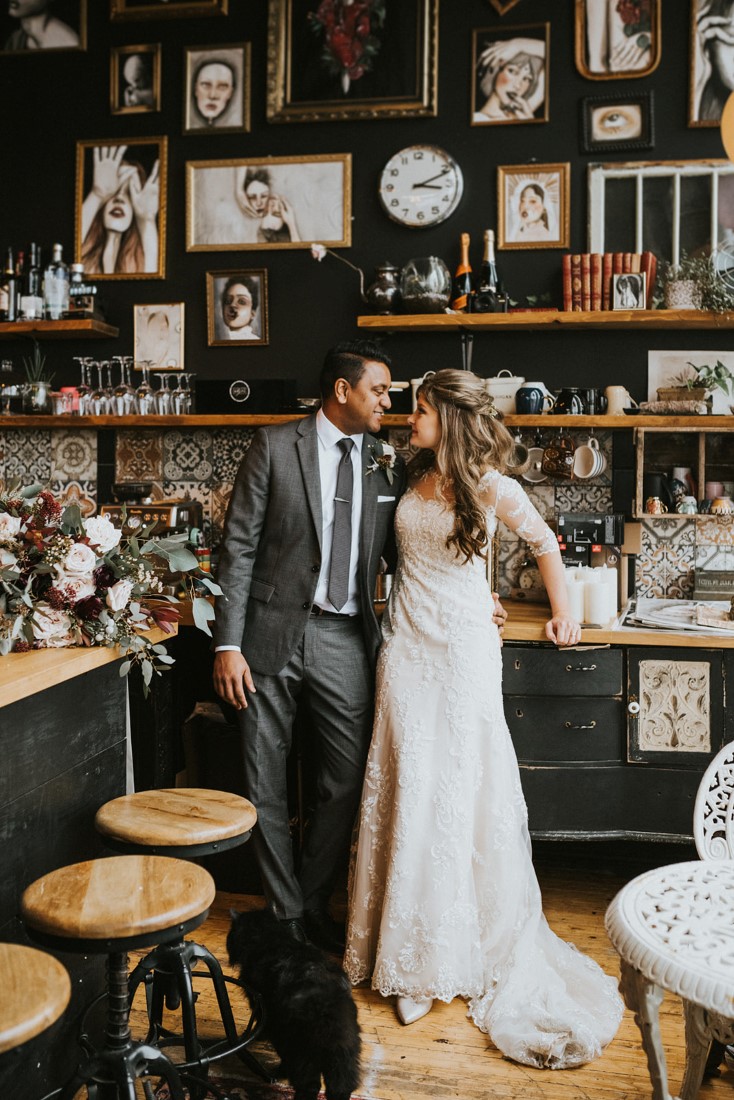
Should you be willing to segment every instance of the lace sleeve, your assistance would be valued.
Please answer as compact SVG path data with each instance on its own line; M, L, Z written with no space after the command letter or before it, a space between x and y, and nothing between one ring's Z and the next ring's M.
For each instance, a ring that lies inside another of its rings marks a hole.
M487 498L488 505L493 507L498 519L520 538L528 544L536 558L551 553L560 553L556 536L542 518L520 485L511 478L492 472L495 476L483 479L482 489Z

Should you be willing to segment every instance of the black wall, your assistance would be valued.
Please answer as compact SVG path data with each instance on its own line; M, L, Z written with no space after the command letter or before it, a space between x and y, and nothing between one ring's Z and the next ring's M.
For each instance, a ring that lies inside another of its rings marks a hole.
M60 381L74 381L73 353L105 355L132 352L132 304L183 300L186 304L186 366L201 378L299 378L299 392L315 393L319 364L328 345L356 334L355 318L361 309L356 276L330 256L318 265L307 251L185 252L185 164L187 160L350 151L353 156L353 247L343 254L364 268L370 282L375 264L387 258L402 266L410 257L433 254L455 266L460 231L472 233L474 262L478 265L482 229L496 224L496 166L527 162L571 162L571 249L586 251L586 167L597 158L579 152L579 100L584 96L653 89L656 102L656 146L639 159L691 159L724 156L718 129L688 129L689 0L664 0L662 62L652 76L637 80L587 81L577 73L573 59L573 0L523 0L502 19L487 0L442 0L439 31L439 113L438 118L268 125L265 120L267 0L231 0L228 17L110 23L107 0L88 0L88 52L0 56L0 122L2 137L2 189L0 193L0 244L63 241L67 257L73 249L76 140L169 135L168 240L165 280L103 281L109 320L120 328L120 341L47 344ZM648 348L729 348L729 333L648 332L480 335L475 342L474 368L485 375L507 366L527 378L541 378L551 385L626 383L637 399L646 397L646 355ZM551 24L549 123L473 128L469 125L471 30L476 27L518 25L548 20ZM183 46L229 41L252 42L252 130L248 135L182 136ZM460 162L466 183L459 210L446 223L427 231L403 229L383 215L375 193L380 169L392 153L416 140L442 145ZM244 266L267 267L270 292L270 344L265 348L206 347L205 271ZM110 45L161 41L163 45L163 108L160 114L113 117L109 111ZM560 306L560 250L499 253L505 279L514 297L549 292ZM409 378L435 367L460 365L459 337L397 334L388 338L397 378ZM0 348L19 365L23 341ZM623 153L606 159L633 159Z

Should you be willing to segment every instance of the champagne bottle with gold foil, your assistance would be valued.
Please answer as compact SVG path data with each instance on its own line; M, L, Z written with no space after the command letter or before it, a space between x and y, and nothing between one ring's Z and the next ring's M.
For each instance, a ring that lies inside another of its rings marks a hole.
M471 312L474 293L472 270L469 258L470 235L462 232L460 240L461 248L460 260L455 272L453 279L450 306L454 311Z

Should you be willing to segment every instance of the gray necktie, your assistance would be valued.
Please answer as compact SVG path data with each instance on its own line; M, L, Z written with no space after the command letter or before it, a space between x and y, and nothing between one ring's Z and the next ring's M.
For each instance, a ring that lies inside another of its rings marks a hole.
M334 511L334 521L328 589L328 597L332 605L339 611L347 601L349 580L352 533L352 515L353 471L351 451L355 441L345 437L337 442L343 453L338 469Z

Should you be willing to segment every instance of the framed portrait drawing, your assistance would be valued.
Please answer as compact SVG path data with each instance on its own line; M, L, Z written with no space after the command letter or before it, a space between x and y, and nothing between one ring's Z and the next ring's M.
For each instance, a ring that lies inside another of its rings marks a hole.
M137 46L120 46L111 48L110 81L110 97L111 113L115 115L148 113L157 112L161 107L161 44L146 44Z
M169 0L119 0L110 0L110 17L113 21L189 17L198 17L210 15L227 15L229 0Z
M267 270L256 269L216 271L206 273L208 346L263 346L268 344L268 319Z
M559 164L503 166L498 167L498 248L505 249L570 248L570 167L568 162Z
M250 43L234 43L220 46L190 47L184 48L185 91L183 125L183 134L244 133L250 130Z
M654 97L651 91L631 94L587 97L581 100L581 147L583 152L592 153L652 148L654 144Z
M332 247L345 247L351 244L351 154L322 154L318 155L211 161L191 161L186 164L186 250L197 251L310 248L313 241Z
M161 278L165 276L167 137L130 138L77 141L76 180L75 261L84 263L85 273L99 279L122 279Z
M734 40L734 10L731 5L720 0L691 0L690 17L690 57L688 125L695 127L716 127L720 125L724 106L734 87L732 79L732 60L734 48L730 43Z
M661 16L662 0L625 0L624 4L616 0L575 0L575 56L576 66L581 75L591 80L628 79L648 76L657 68L661 57Z
M646 306L646 272L628 273L612 275L612 286L611 290L612 310L644 310Z
M472 80L471 126L516 123L548 122L548 94L547 69L549 57L550 24L545 23L510 27L477 28L473 31L471 64Z
M0 15L0 53L26 53L35 55L50 51L87 50L87 0L34 0L29 12L27 4L13 3L2 5L6 14Z
M321 3L317 0L268 0L269 21L268 29L267 121L272 122L292 122L399 117L436 116L437 104L438 0L400 0L400 4L377 0L356 5Z
M161 371L165 370L184 371L184 302L136 305L133 308L134 330L134 360L136 368L145 363L152 370Z

